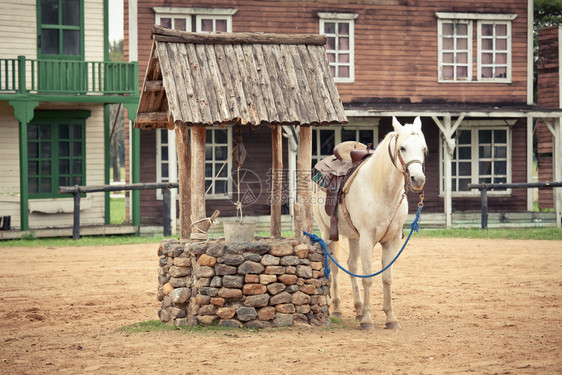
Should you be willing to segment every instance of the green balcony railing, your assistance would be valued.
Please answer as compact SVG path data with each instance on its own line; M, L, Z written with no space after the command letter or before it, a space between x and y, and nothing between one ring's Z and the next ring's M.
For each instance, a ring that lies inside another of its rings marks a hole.
M125 94L138 95L138 63L106 62L59 60L45 60L27 59L24 55L17 58L0 59L0 93L35 94L84 95L92 94L115 95L121 95Z

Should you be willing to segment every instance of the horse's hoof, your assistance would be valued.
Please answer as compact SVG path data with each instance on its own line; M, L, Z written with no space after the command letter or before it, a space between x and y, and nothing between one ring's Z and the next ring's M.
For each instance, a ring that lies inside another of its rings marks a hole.
M360 329L362 330L369 331L374 330L374 324L372 323L366 323L362 322L361 324L360 322Z
M363 317L363 314L356 314L355 318L356 320L361 321Z
M332 312L330 315L330 317L335 318L342 318L342 313L340 312Z
M397 329L401 328L400 324L397 322L389 322L391 323L386 323L385 328L390 330Z

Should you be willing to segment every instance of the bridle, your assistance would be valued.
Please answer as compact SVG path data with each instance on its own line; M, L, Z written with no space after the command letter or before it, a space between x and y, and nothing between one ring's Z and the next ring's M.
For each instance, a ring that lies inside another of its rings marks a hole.
M391 160L396 169L401 172L404 178L404 195L409 191L417 192L415 193L419 194L423 194L423 190L416 190L412 189L410 182L410 173L408 167L412 164L417 163L421 165L425 175L425 162L415 159L411 160L406 163L404 161L400 151L397 146L398 137L395 133L393 136L394 142L394 154L391 149L392 138L388 144L388 152ZM402 169L402 170L397 166L396 159L399 159ZM413 132L412 135L416 135Z

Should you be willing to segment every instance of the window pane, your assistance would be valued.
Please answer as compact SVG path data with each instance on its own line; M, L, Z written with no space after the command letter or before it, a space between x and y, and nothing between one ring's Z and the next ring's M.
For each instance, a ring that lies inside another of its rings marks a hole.
M218 177L223 178L227 178L228 176L228 168L226 165L220 172L218 176ZM221 165L217 165L217 169L219 169L223 166Z
M48 24L55 25L59 23L58 18L58 13L59 7L58 0L41 0L41 24Z
M201 19L201 30L204 32L212 32L213 30L213 20L211 19Z
M212 160L213 155L212 152L212 146L208 145L205 148L205 156L206 160Z
M468 35L468 25L466 24L459 24L461 23L457 24L457 35L464 36L464 35Z
M168 147L166 146L162 146L161 149L161 160L164 161L168 161Z
M72 156L82 156L82 144L77 142L73 142L72 145Z
M493 50L493 39L482 39L482 50Z
M507 131L505 130L494 130L494 142L497 143L506 143L507 141L506 142Z
M211 180L205 180L205 191L207 191L207 190L211 184ZM212 191L209 192L212 193Z
M499 36L507 36L507 25L505 24L499 24L497 25L496 26L496 35Z
M500 67L496 68L496 73L495 77L500 78L506 78L507 76L506 72L506 68L504 67Z
M67 125L60 125L59 128L59 139L68 139L70 138L69 134L69 126Z
M49 178L41 178L40 194L41 193L50 193L51 191L51 179Z
M454 48L454 39L452 38L443 38L443 49L448 50L453 50Z
M160 25L167 28L172 28L172 19L170 18L161 18L160 21Z
M72 125L72 138L80 140L82 137L82 129L81 125L77 124L73 124L75 125Z
M457 49L466 50L468 47L468 39L466 38L460 38L458 39L457 40Z
M215 160L219 161L223 161L227 159L228 152L227 151L227 147L225 146L218 146L220 147L215 147Z
M479 143L491 143L491 130L480 130L479 133Z
M454 34L453 29L453 24L451 23L443 23L442 26L442 31L443 35L445 35L449 36Z
M320 154L323 155L329 155L333 153L333 150L335 146L335 134L333 130L320 130Z
M454 68L451 66L443 66L443 77L444 79L448 79L453 78L454 74Z
M205 166L205 177L212 178L213 176L213 164L211 163L206 163Z
M70 163L68 159L60 159L59 162L59 173L62 174L70 174Z
M73 160L72 161L72 174L81 174L82 172L82 160L80 159L75 159Z
M38 126L36 125L29 125L28 128L28 140L34 140L38 139Z
M59 177L59 186L69 186L70 184L70 178L66 176L64 177Z
M507 174L506 161L495 161L494 164L494 174L497 175L505 175Z
M492 157L491 153L491 149L492 149L491 145L487 145L483 146L479 146L479 157L482 158L490 158Z
M63 30L63 55L70 55L75 56L80 55L80 30Z
M215 143L222 144L227 144L227 131L225 130L214 130L215 134Z
M459 151L458 154L458 158L462 160L467 160L471 159L471 149L468 147L458 147Z
M329 34L335 34L335 23L331 22L326 22L324 25L324 33Z
M32 142L28 143L28 154L30 158L37 158L39 154L39 143L35 142Z
M51 29L41 29L41 53L51 55L59 55L59 31Z
M455 62L462 64L467 64L468 62L468 54L466 53L457 53L457 61Z
M374 143L373 138L373 132L370 130L360 130L359 133L359 140L361 143L368 144L372 144Z
M162 129L161 132L161 143L163 144L167 144L168 142L168 130L164 129Z
M349 23L338 23L338 34L341 35L349 35Z
M162 171L162 178L168 180L169 175L168 170L168 164L166 163L162 163L161 167Z
M459 176L470 176L471 174L471 163L469 162L460 162L459 165Z
M226 184L222 181L216 181L214 186L214 190L215 194L222 194L226 193Z
M335 50L335 37L327 37L326 45L326 49L331 50Z
M349 68L348 66L339 66L338 69L338 77L342 78L343 77L350 77L350 73Z
M31 175L38 175L38 174L39 166L38 168L39 163L36 161L28 161L28 174Z
M327 53L328 62L335 62L335 53Z
M43 158L50 158L51 156L51 146L50 142L43 142L42 144L41 142L40 153L40 157Z
M483 162L479 162L479 175L490 175L491 173L491 162L487 161Z
M505 53L497 53L496 56L496 64L507 64L507 54Z
M349 49L349 38L347 37L340 37L339 40L339 46L338 44L339 50L348 51Z
M465 66L457 66L457 78L467 78L468 74L468 68Z
M42 140L50 140L51 136L51 127L47 125L43 125L38 129L40 129L40 133L39 135Z
M338 62L343 63L349 63L349 54L345 53L341 53L339 54L338 55Z
M471 143L471 132L467 130L464 130L459 132L460 133L458 139L458 144L466 144L470 145Z
M482 53L481 55L482 59L482 63L485 64L492 64L493 62L493 54L491 53Z
M481 71L481 74L483 78L491 78L493 75L493 68L487 67L483 67Z
M462 178L464 179L459 179L459 191L468 191L471 189L468 189L468 184L472 183L471 182L471 179Z
M454 53L443 53L442 58L443 62L446 63L453 63L454 61Z
M175 18L174 21L174 29L183 31L187 31L186 28L186 20L183 18Z
M216 30L214 31L221 32L227 32L227 21L225 20L216 20Z
M506 158L507 156L507 148L504 146L494 146L494 158Z
M492 36L493 34L493 24L482 24L482 35L487 36Z
M356 139L356 131L354 130L345 130L345 129L341 131L341 140L342 142L349 141L355 141Z
M330 71L333 77L334 75L335 77L335 66L330 66Z
M501 50L503 51L507 50L507 39L496 39L496 50Z
M72 185L82 185L82 177L80 176L73 176L72 179Z
M63 0L62 5L62 25L80 26L80 6L79 1L75 0Z
M29 178L28 183L28 189L30 194L37 193L39 192L38 185L39 187L39 182L38 184L39 179L37 178Z

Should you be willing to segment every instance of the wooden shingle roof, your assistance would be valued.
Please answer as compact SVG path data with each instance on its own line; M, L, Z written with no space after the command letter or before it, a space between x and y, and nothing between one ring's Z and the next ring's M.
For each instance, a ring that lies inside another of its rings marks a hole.
M230 33L215 34L182 32L154 26L153 31L153 45L140 98L135 127L144 129L169 127L177 124L210 126L231 124L270 125L322 125L347 123L340 97L330 72L325 51L325 36L296 34Z

